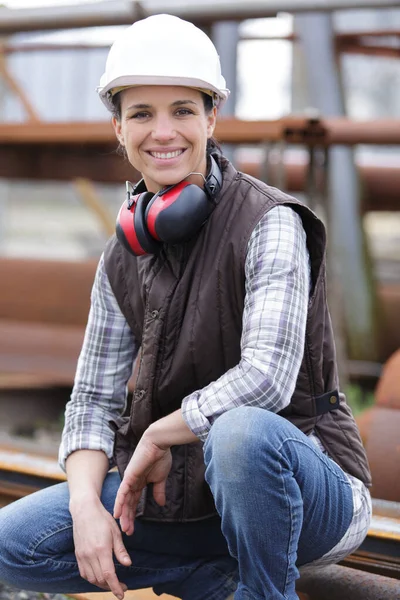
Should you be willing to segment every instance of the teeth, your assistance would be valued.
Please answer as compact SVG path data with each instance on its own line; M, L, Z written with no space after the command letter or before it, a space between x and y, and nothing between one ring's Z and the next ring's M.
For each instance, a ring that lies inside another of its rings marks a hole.
M182 154L183 150L176 150L176 151L164 153L160 152L150 152L150 154L154 157L158 159L169 159L174 158Z

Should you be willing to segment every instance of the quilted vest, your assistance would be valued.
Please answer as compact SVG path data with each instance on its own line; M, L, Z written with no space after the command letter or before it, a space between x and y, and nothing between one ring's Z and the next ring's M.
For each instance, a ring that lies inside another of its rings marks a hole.
M225 158L219 157L223 178L223 184L215 210L197 235L187 243L172 245L164 244L160 254L134 257L125 250L114 236L109 240L105 252L105 268L111 286L122 312L140 345L135 388L129 417L116 433L114 455L121 477L141 436L152 422L178 409L184 397L216 380L241 360L240 344L245 293L245 260L248 241L256 225L267 212L277 205L288 205L300 215L306 234L310 257L312 286L309 300L303 358L291 403L280 414L307 434L314 430L331 457L347 472L370 485L370 474L367 459L354 418L343 394L339 392L334 340L326 296L326 240L324 225L308 207L286 194L236 170ZM167 483L167 505L159 507L153 499L150 485L142 497L137 515L148 519L168 521L187 521L205 518L216 513L211 493L204 479L203 445L199 442L172 448L173 464Z

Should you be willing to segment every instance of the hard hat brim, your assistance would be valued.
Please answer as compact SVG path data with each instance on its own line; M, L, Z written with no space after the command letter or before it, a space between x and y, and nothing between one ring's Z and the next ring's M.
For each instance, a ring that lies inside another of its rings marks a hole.
M219 108L225 103L231 91L226 88L219 89L209 83L203 80L195 78L169 77L161 76L149 76L141 75L139 76L123 76L115 78L105 86L100 86L96 88L101 100L108 110L112 112L114 108L111 91L115 88L120 87L132 87L149 85L170 86L179 86L195 88L203 88L211 91L215 93L218 99L217 104Z

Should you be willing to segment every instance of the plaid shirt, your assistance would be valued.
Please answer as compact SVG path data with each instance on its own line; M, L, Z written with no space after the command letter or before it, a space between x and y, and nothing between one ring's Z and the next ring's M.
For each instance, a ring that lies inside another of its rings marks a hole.
M254 229L248 244L245 266L246 289L241 344L241 359L239 364L225 373L216 381L184 398L182 402L182 415L189 428L204 442L215 419L224 412L242 405L258 406L277 413L288 405L294 391L303 353L310 281L309 260L305 234L300 217L290 207L278 206L269 211ZM66 407L66 418L59 455L61 467L65 470L65 460L71 452L81 449L103 450L112 463L114 434L107 424L111 420L118 423L126 405L127 385L138 350L138 345L115 299L106 274L102 257L99 262L91 297L91 307L82 350L78 362L75 382L71 397ZM353 491L354 517L348 532L338 546L326 558L328 562L335 562L358 546L366 535L371 511L369 492L361 482L349 476ZM311 434L312 440L324 451L316 435Z

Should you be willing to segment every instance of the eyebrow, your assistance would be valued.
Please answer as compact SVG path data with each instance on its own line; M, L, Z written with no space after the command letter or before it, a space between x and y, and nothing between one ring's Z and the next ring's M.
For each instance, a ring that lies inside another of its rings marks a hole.
M188 100L177 100L173 102L171 106L179 106L188 104L192 104L196 106L198 105L195 101L187 99ZM149 104L141 103L137 103L139 104L134 104L128 107L127 110L134 109L150 109L152 106Z

